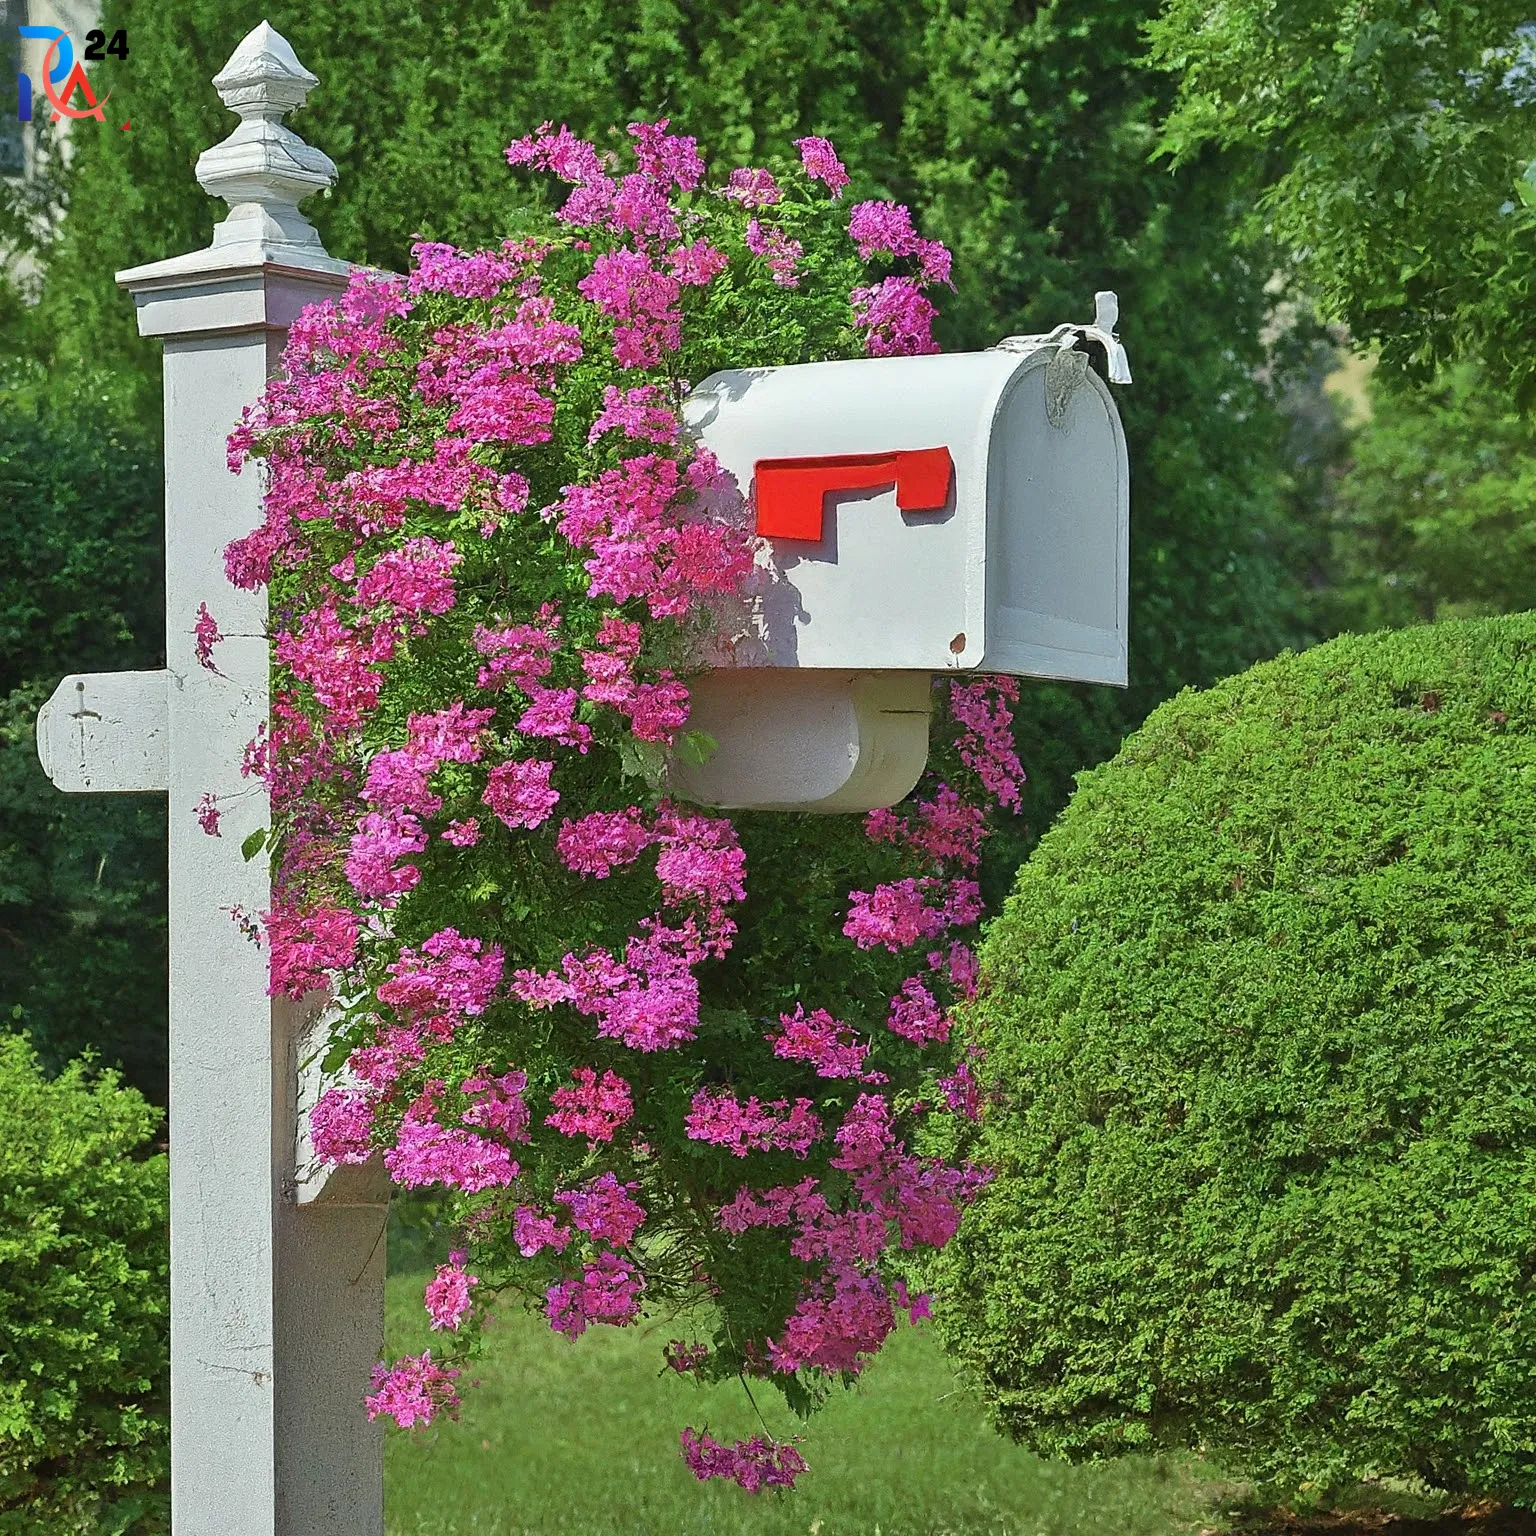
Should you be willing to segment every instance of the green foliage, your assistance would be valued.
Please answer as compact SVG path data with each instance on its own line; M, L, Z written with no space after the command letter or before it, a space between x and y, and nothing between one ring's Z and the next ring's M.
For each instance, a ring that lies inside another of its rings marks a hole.
M1417 1476L1440 1488L1536 1504L1536 1323L1531 1235L1536 1218L1536 843L1530 832L1536 761L1536 616L1529 614L1339 639L1163 705L1110 763L1085 776L1068 811L1039 845L983 947L983 993L971 1019L998 1091L973 1152L999 1172L942 1258L941 1330L979 1379L999 1425L1035 1450L1080 1458L1187 1444L1276 1491L1329 1488L1364 1475Z
M158 797L62 796L46 780L37 759L33 724L37 709L67 671L155 667L163 663L163 556L159 533L160 477L158 435L138 422L110 378L49 380L19 364L0 383L0 622L0 1018L20 1008L46 1062L55 1070L89 1044L121 1064L136 1085L163 1101L165 1068L164 805Z
M1448 371L1422 391L1406 392L1372 384L1372 418L1353 434L1351 468L1338 484L1332 522L1329 602L1342 627L1366 629L1428 620L1524 610L1536 604L1536 428L1470 363Z
M1437 364L1463 357L1482 358L1499 384L1512 384L1528 402L1536 388L1536 359L1527 322L1536 270L1536 43L1527 6L1502 0L1472 6L1397 0L1366 6L1335 0L1240 0L1214 7L1205 0L1168 0L1150 31L1155 59L1179 78L1179 99L1164 127L1162 147L1180 161L1210 143L1248 151L1258 203L1253 229L1293 252L1328 318L1344 320L1359 343L1380 345L1384 366L1424 380Z
M1133 476L1131 688L1125 693L1042 685L1026 689L1016 718L1030 782L1023 817L993 842L986 884L995 894L1062 803L1077 769L1103 758L1150 708L1186 682L1205 683L1309 636L1307 613L1289 562L1309 535L1274 403L1287 378L1258 379L1270 257L1232 248L1228 233L1238 213L1229 166L1206 154L1171 176L1147 163L1173 85L1145 69L1139 28L1152 4L1023 7L1011 0L741 0L726 6L675 0L622 8L586 0L301 5L283 0L267 12L324 82L294 125L338 162L338 188L306 205L333 253L403 271L415 232L468 245L500 239L525 193L500 160L504 144L548 117L599 137L617 123L665 112L728 158L744 163L804 132L828 133L863 177L847 199L885 193L911 202L924 228L955 249L958 286L939 328L947 347L974 347L1088 314L1094 288L1118 288L1137 384L1120 393ZM254 17L232 0L109 0L103 25L129 29L131 57L103 65L132 132L82 130L63 189L70 213L51 249L33 333L47 358L91 358L124 370L147 420L159 415L157 349L135 336L131 303L112 286L113 270L203 245L221 208L196 187L194 160L234 124L206 85ZM129 540L158 538L159 507L136 503L117 526Z
M160 1121L159 1111L109 1073L94 1076L79 1062L48 1081L24 1035L0 1034L0 1531L11 1536L156 1536L169 1530L166 1334L168 1256L166 1159L145 1147Z

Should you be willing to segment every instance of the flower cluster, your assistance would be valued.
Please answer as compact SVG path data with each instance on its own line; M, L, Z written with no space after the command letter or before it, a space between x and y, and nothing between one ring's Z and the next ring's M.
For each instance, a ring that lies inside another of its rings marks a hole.
M264 920L272 990L296 997L328 986L338 1008L332 1063L346 1063L309 1117L310 1142L333 1165L380 1159L394 1182L442 1191L461 1239L424 1289L432 1350L378 1368L366 1410L408 1428L450 1411L487 1308L512 1291L567 1337L705 1303L723 1322L712 1341L667 1346L672 1368L703 1380L768 1379L803 1397L821 1374L851 1374L882 1344L901 1309L919 1315L903 1284L904 1250L940 1247L983 1182L979 1172L910 1150L913 1115L979 1115L982 1103L949 1010L975 990L976 876L988 808L1017 804L1021 777L1009 730L1011 693L996 679L951 684L937 714L946 778L934 775L913 803L808 838L784 889L740 931L763 832L670 797L668 765L714 745L691 727L689 676L745 636L738 613L763 555L732 477L683 429L689 380L804 357L931 351L933 306L924 290L949 280L949 254L893 204L840 202L850 175L825 139L797 140L799 159L710 179L694 140L661 122L629 127L629 159L546 123L506 152L512 166L552 176L567 190L537 232L478 253L422 242L405 278L360 274L337 300L300 315L289 336L283 372L231 440L231 464L254 452L267 463L266 517L228 549L228 579L241 588L268 584L274 621L274 697L244 770L266 784L273 810L274 904ZM684 1432L682 1454L700 1478L787 1488L806 1469L793 1445ZM205 605L193 637L206 666L221 636ZM826 874L811 843L858 850ZM776 922L803 905L794 942L769 942ZM217 806L198 804L204 828L217 835ZM867 261L908 265L876 278Z

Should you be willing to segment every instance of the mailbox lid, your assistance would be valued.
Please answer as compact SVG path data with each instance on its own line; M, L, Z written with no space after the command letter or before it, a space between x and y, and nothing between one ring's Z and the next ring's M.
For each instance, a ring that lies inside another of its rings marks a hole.
M734 477L743 495L751 494L758 460L837 458L947 447L955 466L948 505L936 511L903 513L893 485L828 494L820 539L768 539L753 620L762 648L758 659L780 667L938 671L979 666L983 657L986 591L988 460L993 418L1003 390L1025 359L1001 351L839 361L717 373L702 382L684 407L686 425Z

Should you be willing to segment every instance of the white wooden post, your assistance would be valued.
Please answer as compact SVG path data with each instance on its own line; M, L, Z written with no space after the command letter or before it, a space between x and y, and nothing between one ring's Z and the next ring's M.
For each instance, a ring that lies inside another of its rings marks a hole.
M244 748L268 713L267 598L228 585L221 552L261 520L261 480L255 467L233 476L225 465L225 439L277 364L286 330L305 304L334 295L346 284L349 266L328 256L297 203L335 180L335 166L281 123L317 82L266 22L245 38L213 84L241 121L231 137L198 160L200 184L232 205L208 249L117 274L136 300L140 333L164 339L168 666L165 672L67 678L38 719L39 756L58 787L78 792L167 790L169 818L172 1511L175 1536L382 1536L382 1430L366 1421L362 1401L372 1363L381 1357L387 1184L376 1170L352 1170L348 1179L300 1181L296 1158L302 1040L322 998L301 1006L267 998L267 956L239 930L230 909L258 914L271 902L265 857L244 861L240 843L269 818L265 792L239 772ZM205 602L225 636L207 668L194 655L194 623ZM202 830L194 807L211 793L223 816L218 837Z

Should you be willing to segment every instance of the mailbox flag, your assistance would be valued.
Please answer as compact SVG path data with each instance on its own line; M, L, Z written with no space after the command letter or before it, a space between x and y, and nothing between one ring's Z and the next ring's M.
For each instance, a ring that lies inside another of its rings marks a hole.
M757 460L754 466L756 489L756 532L763 537L818 541L823 537L825 496L839 491L877 488L894 484L898 508L903 512L942 511L949 502L954 467L948 447L869 454Z

